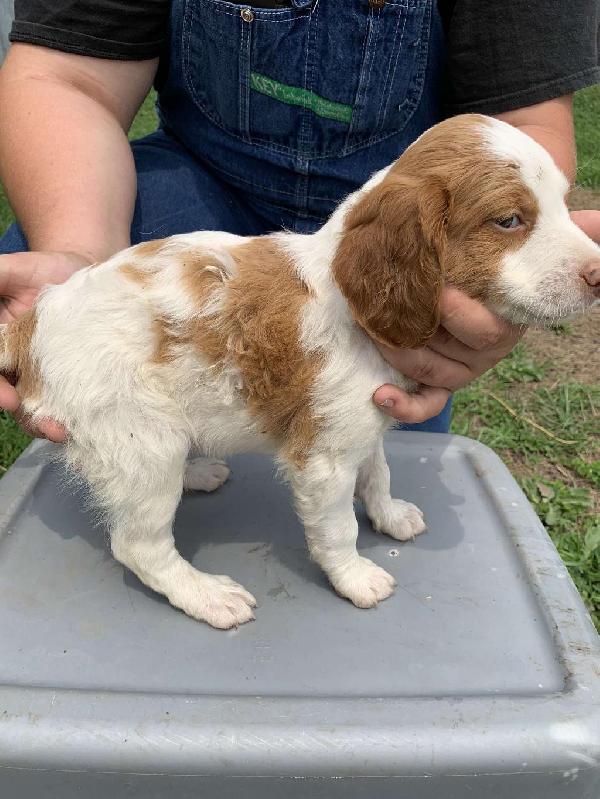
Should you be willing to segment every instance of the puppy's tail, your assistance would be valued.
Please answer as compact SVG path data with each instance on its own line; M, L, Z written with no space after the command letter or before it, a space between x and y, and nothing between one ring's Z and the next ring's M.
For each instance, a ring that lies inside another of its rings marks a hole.
M10 330L11 324L2 324L0 327L0 374L11 373L16 365L12 348L10 344Z
M31 309L16 321L6 324L0 325L0 374L9 374L19 376L25 362L29 360L29 356L31 341L35 328L36 319L35 312Z

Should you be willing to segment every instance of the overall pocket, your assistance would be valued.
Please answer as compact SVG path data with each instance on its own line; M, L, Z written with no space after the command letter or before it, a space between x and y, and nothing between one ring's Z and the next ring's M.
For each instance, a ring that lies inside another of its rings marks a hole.
M287 105L282 112L278 102L264 111L260 106L260 100L252 110L251 95L261 91L251 88L259 84L264 87L275 65L287 78L305 56L310 8L275 7L269 8L216 0L187 0L184 9L182 53L184 75L187 89L198 108L216 124L230 133L247 141L280 142L287 149L294 149L298 123ZM276 91L272 80L267 90Z
M365 27L361 63L351 123L349 128L345 151L349 152L360 147L371 144L389 135L400 132L408 122L421 98L425 81L431 22L431 0L388 0L382 5L371 4Z
M432 0L351 0L316 0L301 7L266 8L218 0L186 0L183 21L182 60L186 87L195 105L214 123L227 132L261 148L305 159L344 155L403 129L421 98L426 70Z

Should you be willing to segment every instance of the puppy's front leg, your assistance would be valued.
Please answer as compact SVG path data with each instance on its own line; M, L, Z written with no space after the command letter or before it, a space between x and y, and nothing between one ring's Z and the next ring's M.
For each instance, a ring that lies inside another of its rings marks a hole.
M383 446L383 440L379 439L370 455L360 466L356 486L356 495L362 502L375 530L386 534L397 540L403 541L410 540L426 530L422 512L413 504L400 499L392 498L390 492L390 474Z
M288 467L288 473L294 493L298 513L304 524L307 542L311 556L324 570L336 591L359 607L366 608L372 607L392 594L395 586L394 578L370 560L359 555L356 548L358 526L353 505L353 497L357 471L357 466L332 457L320 455L311 457L304 467Z

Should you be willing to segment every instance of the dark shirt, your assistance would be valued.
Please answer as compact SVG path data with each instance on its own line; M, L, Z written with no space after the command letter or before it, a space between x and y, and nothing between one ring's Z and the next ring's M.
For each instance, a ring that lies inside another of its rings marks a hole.
M600 0L457 0L437 0L446 25L448 46L445 95L447 113L472 111L493 114L542 102L600 82L599 51ZM165 40L170 0L15 0L15 19L10 36L11 41L41 45L67 52L103 58L130 60L150 59L159 56ZM285 0L258 0L254 5L278 6L287 4Z

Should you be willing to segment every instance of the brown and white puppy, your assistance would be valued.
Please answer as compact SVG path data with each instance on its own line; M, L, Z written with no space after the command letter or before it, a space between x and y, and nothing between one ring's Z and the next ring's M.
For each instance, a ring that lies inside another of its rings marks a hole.
M113 555L184 612L223 629L253 619L254 598L231 578L199 572L178 554L172 536L173 518L183 489L213 490L227 478L227 466L210 458L249 450L272 451L292 487L312 557L323 567L336 591L360 607L371 607L394 592L394 578L356 551L357 523L352 503L355 489L376 529L398 540L410 539L426 528L418 508L390 495L390 480L381 439L391 420L372 403L372 393L385 382L413 387L384 361L372 340L411 348L426 344L439 326L439 295L446 280L512 321L527 324L555 322L592 306L600 297L600 250L571 222L564 200L569 185L548 154L527 136L501 122L474 115L449 119L427 132L397 160L344 202L314 236L283 233L248 239L225 233L201 232L138 245L73 276L67 283L46 289L30 313L1 332L0 370L17 374L25 408L34 417L53 417L66 426L70 433L64 452L67 462L87 479L109 523ZM207 458L188 460L190 450L200 450Z

